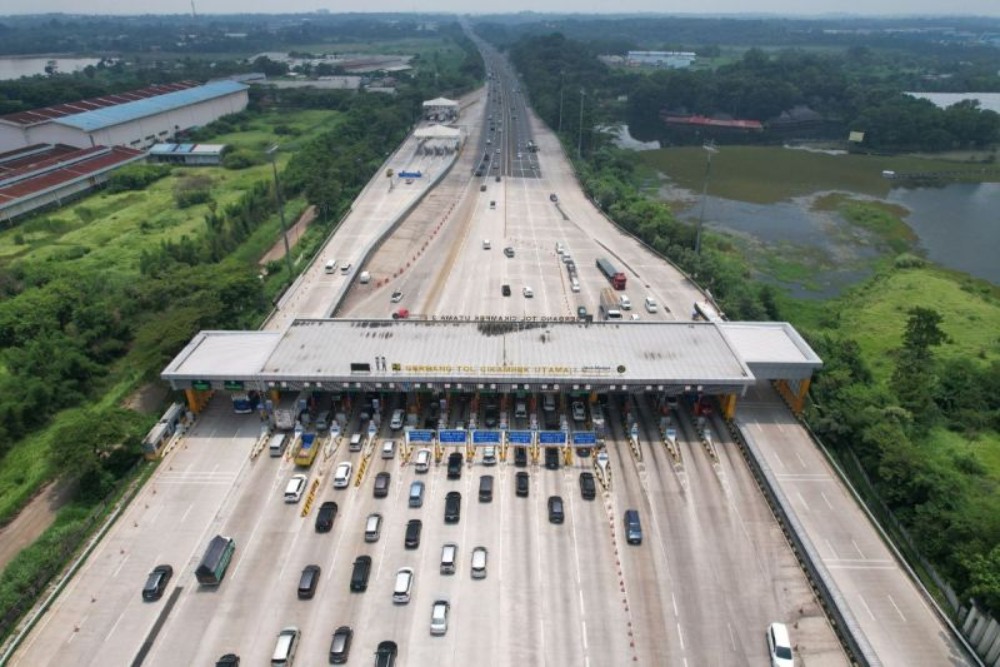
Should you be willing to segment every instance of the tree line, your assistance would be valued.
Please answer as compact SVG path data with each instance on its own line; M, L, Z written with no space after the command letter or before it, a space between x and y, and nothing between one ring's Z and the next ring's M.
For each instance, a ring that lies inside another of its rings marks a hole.
M883 62L862 49L840 54L821 54L792 50L769 53L757 48L747 50L738 61L712 69L657 70L647 73L606 67L598 59L603 45L572 40L556 33L523 38L510 46L511 59L530 83L533 104L546 123L571 137L579 131L580 104L584 104L583 143L588 145L592 127L598 123L627 123L633 135L642 140L658 139L666 143L700 143L710 136L705 130L674 132L663 122L662 113L667 112L771 121L794 107L808 107L823 119L797 129L793 124L778 131L776 125L755 136L716 134L718 140L740 142L779 142L795 137L796 132L845 140L849 131L864 132L863 148L878 151L932 151L991 148L1000 142L1000 113L983 109L973 100L944 109L904 93L899 83L890 76L876 76Z

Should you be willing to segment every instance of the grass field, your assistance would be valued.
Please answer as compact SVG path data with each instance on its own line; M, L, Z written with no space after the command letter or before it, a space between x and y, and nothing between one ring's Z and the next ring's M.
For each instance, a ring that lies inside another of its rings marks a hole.
M948 342L934 350L940 358L965 357L986 364L1000 360L1000 288L955 272L930 266L923 268L886 271L834 301L818 306L789 300L782 308L792 323L816 330L834 329L857 340L879 381L888 381L893 363L892 351L900 348L908 309L918 306L936 309L943 317L942 329L948 335ZM831 321L835 313L835 324Z
M956 171L981 172L982 165L905 156L832 155L776 147L722 146L712 158L709 191L711 195L736 200L767 204L824 191L846 191L882 198L889 194L891 182L881 176L883 169L899 172ZM703 188L708 153L700 147L675 147L638 153L639 161L665 174L678 186L698 192Z
M91 268L98 267L112 280L127 281L139 276L139 258L143 248L153 248L163 241L202 234L208 206L204 204L181 210L175 207L172 191L180 179L192 173L207 176L213 180L213 196L220 207L235 200L256 181L273 179L270 163L236 171L219 168L175 168L172 174L140 192L95 193L62 208L27 219L15 227L0 232L0 263L73 260L72 265ZM45 482L54 475L49 463L53 435L68 417L64 413L54 417L51 425L18 443L0 462L0 524L10 517ZM301 132L295 141L305 141L337 123L338 113L329 111L305 111L292 113L270 114L252 121L250 130L212 140L244 147L266 146L289 137L273 133L274 126L280 124L296 128ZM95 404L119 404L144 379L123 360L111 371L104 394L94 399ZM257 228L236 255L252 265L279 237L279 220L275 215ZM304 207L304 200L293 199L286 202L286 212L292 221ZM266 288L271 294L278 289L283 276L267 282ZM279 153L279 165L288 159L288 153Z

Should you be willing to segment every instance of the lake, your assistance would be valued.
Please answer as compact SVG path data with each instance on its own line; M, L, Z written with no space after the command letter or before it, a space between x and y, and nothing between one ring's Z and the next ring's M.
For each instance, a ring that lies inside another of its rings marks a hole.
M794 296L820 298L834 296L844 288L872 274L870 263L877 255L876 247L865 241L864 235L831 212L810 210L815 197L805 197L770 205L755 204L708 196L705 217L706 227L728 232L746 240L747 248L760 245L799 254L800 261L814 253L827 259L833 267L816 266L811 286L786 286ZM885 200L904 207L911 212L904 220L918 237L918 251L937 264L1000 284L1000 183L955 183L938 187L894 188ZM693 205L680 215L682 219L696 224L701 213L701 200L692 192Z
M45 69L50 60L55 60L59 72L68 73L81 70L91 65L96 65L101 59L93 58L61 57L55 56L46 57L0 57L0 80L16 79L25 76L32 76L46 73Z

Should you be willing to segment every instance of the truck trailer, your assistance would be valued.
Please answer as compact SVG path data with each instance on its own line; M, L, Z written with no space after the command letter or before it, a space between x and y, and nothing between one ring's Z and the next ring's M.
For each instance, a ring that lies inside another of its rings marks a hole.
M603 257L596 260L596 265L615 290L624 290L626 287L626 277L624 273L619 271L610 261Z

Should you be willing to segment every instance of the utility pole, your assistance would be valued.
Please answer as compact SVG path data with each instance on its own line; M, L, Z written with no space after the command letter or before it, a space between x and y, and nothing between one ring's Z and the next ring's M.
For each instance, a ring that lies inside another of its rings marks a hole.
M284 245L286 263L289 276L289 281L291 281L293 276L293 269L291 257L282 197L281 196L277 168L276 170L275 154L278 148L277 144L270 147L266 152L270 158L272 166L274 180L276 201L277 201Z
M719 152L712 141L703 145L707 153L707 162L702 195L701 209L696 232L695 247L695 253L700 256L702 230L704 222L707 200L707 195L711 170L712 154Z
M584 106L584 90L581 86L580 93L581 98L580 105L580 117L578 135L578 159L582 159L582 132L583 128Z

